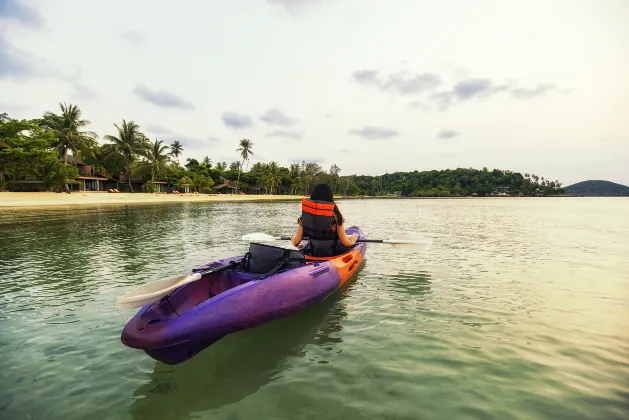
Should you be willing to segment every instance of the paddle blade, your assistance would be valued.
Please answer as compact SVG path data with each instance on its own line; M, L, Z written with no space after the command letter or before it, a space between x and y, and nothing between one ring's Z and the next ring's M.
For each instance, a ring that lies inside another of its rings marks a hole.
M186 284L200 279L203 276L199 273L180 275L150 283L137 287L117 300L116 307L123 309L129 309L144 306L160 299L173 290Z
M251 233L243 236L241 240L253 242L258 242L273 241L279 239L278 237L275 237L271 235L259 232L255 233Z
M396 248L405 250L414 251L422 251L429 250L432 246L432 239L423 237L419 235L411 234L406 234L394 239L387 239L382 241L391 245Z

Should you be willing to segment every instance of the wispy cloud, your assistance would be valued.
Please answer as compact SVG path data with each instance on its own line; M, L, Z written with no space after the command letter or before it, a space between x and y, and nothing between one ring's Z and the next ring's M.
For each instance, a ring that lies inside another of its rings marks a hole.
M276 130L267 134L267 137L283 137L292 138L296 140L302 139L303 133L294 131L280 130Z
M505 84L501 85L497 85L488 78L475 78L462 81L456 84L451 92L461 101L464 101L476 97L485 97L507 90L510 86Z
M349 134L355 135L371 140L378 140L387 139L398 135L399 134L396 130L384 127L370 126L366 126L361 129L355 129L349 130Z
M291 15L295 16L299 14L304 8L310 5L321 2L321 0L266 0L271 5L278 5L286 9Z
M450 139L460 135L461 134L457 131L450 129L443 129L445 130L441 130L437 135L437 139Z
M554 84L540 84L534 88L518 88L512 90L512 95L517 98L522 99L528 99L536 97L557 89L557 86Z
M241 129L248 128L253 126L253 120L250 116L241 114L234 112L224 112L222 115L222 120L225 125L232 128L237 129Z
M169 128L155 123L148 123L144 129L140 127L151 139L157 139L162 141L167 145L169 145L176 140L180 142L183 145L184 151L189 150L194 150L208 148L220 140L211 136L207 136L206 138L193 136L184 135L180 134Z
M283 113L278 109L270 109L265 112L265 114L260 117L261 120L270 125L274 125L289 126L294 125L297 121L296 119L289 117Z
M433 73L419 73L411 74L407 72L399 72L391 74L387 76L382 75L376 70L369 69L355 71L351 76L353 80L363 85L376 87L383 91L387 91L403 95L411 95L434 89L441 84L441 78L437 75Z
M0 36L0 78L11 78L22 79L29 76L33 76L37 74L37 59L29 53L18 49L14 47L6 41L4 37Z
M45 60L34 56L28 52L16 48L7 42L4 38L0 36L0 79L9 79L22 81L30 79L55 79L66 83L73 88L73 98L89 100L95 99L98 95L93 89L83 84L79 81L80 69L73 74L61 71L53 67Z
M144 36L138 32L136 31L130 30L121 34L122 38L137 44L142 44L145 40Z
M31 26L39 28L43 25L43 20L41 16L37 11L26 5L21 0L0 0L0 20L13 20Z
M183 110L190 110L194 109L194 105L191 102L187 101L178 95L174 93L162 90L154 90L149 88L142 84L138 84L132 92L142 99L159 107L168 108L175 108Z

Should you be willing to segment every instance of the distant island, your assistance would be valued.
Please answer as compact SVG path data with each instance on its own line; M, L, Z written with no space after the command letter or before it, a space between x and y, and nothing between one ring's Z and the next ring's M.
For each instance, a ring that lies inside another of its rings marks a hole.
M608 181L600 180L587 180L565 187L564 188L566 196L585 196L600 197L623 196L629 196L629 186L624 185Z

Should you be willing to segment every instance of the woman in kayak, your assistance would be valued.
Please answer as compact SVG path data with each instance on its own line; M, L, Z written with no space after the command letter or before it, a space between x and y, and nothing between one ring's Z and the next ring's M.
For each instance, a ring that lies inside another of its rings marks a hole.
M307 199L302 200L302 215L298 219L299 226L296 235L292 237L292 242L295 246L299 245L305 235L309 240L305 252L310 255L324 257L337 255L345 252L358 240L358 233L347 236L344 225L344 219L340 211L334 202L332 189L326 184L317 184L313 190L309 200Z

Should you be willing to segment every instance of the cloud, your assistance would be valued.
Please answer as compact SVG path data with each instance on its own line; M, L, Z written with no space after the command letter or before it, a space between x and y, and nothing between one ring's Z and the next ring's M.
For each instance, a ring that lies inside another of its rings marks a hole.
M125 39L134 43L139 44L143 43L145 40L144 36L138 32L131 30L125 32L121 34L121 37Z
M303 133L299 132L282 130L276 130L272 132L267 134L267 137L285 137L292 138L296 140L302 139Z
M292 16L297 14L308 5L321 2L318 0L267 0L268 3L272 5L277 5L281 6L287 10Z
M37 62L33 56L27 52L17 49L5 41L4 37L0 36L0 78L16 78L20 79L37 74Z
M0 102L0 114L5 113L6 113L10 116L8 117L12 117L16 114L22 115L24 112L30 109L30 107L25 105L15 104L3 102Z
M254 126L253 125L253 119L249 116L241 114L234 112L224 112L222 115L222 120L225 125L232 128L237 129L242 129Z
M536 87L528 89L526 88L518 88L512 90L512 95L517 98L522 99L528 99L536 97L557 89L557 86L554 84L541 84Z
M25 5L22 1L16 0L0 0L0 20L15 20L21 23L39 28L43 25L43 20L40 14L35 10Z
M78 70L73 74L64 72L53 67L44 59L38 58L27 52L14 47L8 43L0 36L0 79L4 78L23 81L27 79L38 78L44 79L49 78L59 80L70 85L73 89L73 97L77 99L94 100L98 95L94 90L87 86L79 82L79 76L82 71Z
M140 127L146 134L150 134L149 138L161 140L165 143L169 145L176 140L182 143L184 150L207 148L214 144L222 140L212 136L208 136L204 138L179 134L172 130L159 124L149 122L144 130Z
M268 109L265 114L260 117L261 120L270 125L277 125L288 126L296 124L296 119L288 117L284 114L278 109Z
M466 101L476 98L482 98L491 96L503 91L507 91L512 87L507 84L496 84L488 78L470 78L456 83L451 90L444 90L431 93L428 98L430 102L434 103L437 109L444 111L456 103L460 103Z
M376 140L387 139L398 135L399 134L396 130L388 128L382 127L370 126L366 126L361 129L355 129L349 130L349 133L355 135L371 140Z
M164 90L152 90L142 84L138 84L132 91L142 99L159 107L168 108L177 108L183 110L190 110L194 109L194 105L190 102L175 94Z
M465 101L474 97L486 97L508 89L510 85L495 85L490 79L484 78L474 78L472 79L468 79L460 82L455 85L452 91L455 96L461 101Z
M448 139L453 138L459 135L460 135L460 133L454 130L450 129L443 129L445 130L441 130L437 135L437 139Z
M379 85L380 81L379 76L379 72L375 70L358 70L353 72L351 76L353 79L359 83L369 85Z
M441 82L441 78L437 75L433 73L420 73L410 74L406 72L399 72L391 74L385 77L380 75L378 71L369 69L367 70L359 70L352 73L351 77L360 84L370 86L374 86L384 91L389 91L403 95L407 95L416 94L436 88Z

